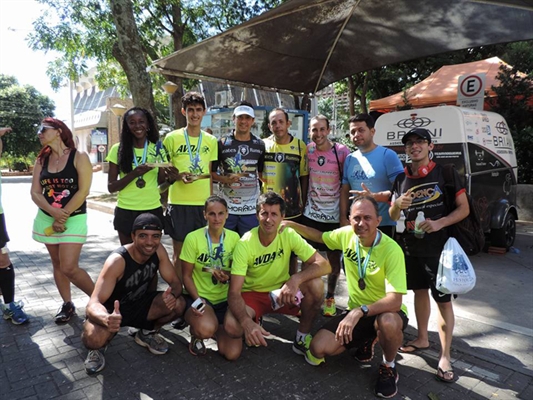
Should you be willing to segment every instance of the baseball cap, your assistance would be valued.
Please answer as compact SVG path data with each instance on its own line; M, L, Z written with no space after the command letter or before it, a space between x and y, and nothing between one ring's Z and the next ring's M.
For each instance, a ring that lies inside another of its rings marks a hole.
M163 230L161 221L158 217L152 214L148 213L143 213L138 216L134 221L132 229L132 233L138 230L156 230L161 231Z
M241 115L247 115L253 118L255 118L254 110L253 108L248 106L242 105L243 106L239 106L234 109L233 116L237 117Z
M429 144L430 142L431 144L431 136L430 132L426 129L422 128L414 128L407 132L402 138L402 143L405 144L409 136L414 135L427 140Z

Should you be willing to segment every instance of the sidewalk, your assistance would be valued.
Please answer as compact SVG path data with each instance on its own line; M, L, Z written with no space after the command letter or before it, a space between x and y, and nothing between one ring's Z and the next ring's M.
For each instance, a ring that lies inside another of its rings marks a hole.
M87 296L73 286L73 298L79 315L63 326L56 325L52 320L61 302L54 283L49 258L44 247L32 241L28 233L35 212L28 194L28 181L4 179L2 189L8 229L11 237L10 256L16 268L17 298L23 300L31 320L27 325L16 326L6 321L0 321L0 399L228 399L373 399L373 389L382 352L376 345L376 355L369 365L358 364L348 352L328 359L325 365L313 368L291 350L297 323L296 319L274 315L265 319L265 329L271 333L267 348L246 348L238 362L227 362L213 350L204 357L194 357L188 351L188 330L178 331L167 326L161 331L171 344L169 354L158 357L137 345L123 328L107 349L105 371L93 378L85 374L83 364L86 353L79 341ZM457 383L446 384L436 381L434 375L438 357L438 347L432 325L431 348L416 355L398 354L397 361L400 378L397 399L485 399L533 399L533 362L510 362L511 359L531 358L531 338L527 330L521 334L520 341L506 339L510 348L504 356L492 358L484 343L502 328L496 328L485 337L474 333L468 320L458 317L459 334L454 340L453 360ZM112 215L90 209L89 214L89 240L83 248L80 264L95 280L105 259L119 244L112 226ZM411 338L414 332L414 313L410 313L411 321L405 337ZM341 280L338 299L341 304L345 296L345 281ZM516 257L511 255L498 258L499 263L513 263ZM105 188L94 186L91 195L105 194ZM522 307L509 308L509 313L522 312ZM325 321L321 317L315 324L314 331ZM503 331L502 337L512 337L511 331ZM167 237L164 242L168 250L172 246ZM531 285L524 282L527 292L531 292ZM216 350L216 343L211 342L208 347ZM462 344L469 341L474 344L468 346ZM98 205L111 209L108 204Z

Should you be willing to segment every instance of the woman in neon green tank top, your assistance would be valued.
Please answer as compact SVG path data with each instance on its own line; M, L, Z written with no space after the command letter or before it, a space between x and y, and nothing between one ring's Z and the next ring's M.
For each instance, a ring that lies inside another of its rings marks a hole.
M165 173L163 168L152 168L146 163L154 163L167 160L159 141L159 133L153 117L147 110L134 106L125 113L123 120L120 142L112 146L106 159L109 163L108 188L110 193L118 192L117 205L115 209L114 227L118 232L119 238L122 245L132 242L131 235L131 228L136 217L141 214L147 212L154 214L164 223L164 219L158 184L165 180Z

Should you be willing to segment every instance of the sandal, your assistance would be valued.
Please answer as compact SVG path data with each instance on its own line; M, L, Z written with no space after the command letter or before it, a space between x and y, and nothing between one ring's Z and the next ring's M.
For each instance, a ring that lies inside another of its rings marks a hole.
M437 372L435 376L437 380L447 383L451 383L454 382L454 372L452 368L448 370L445 371L441 368L439 366Z
M407 342L403 344L398 350L401 353L415 353L419 351L424 350L429 348L429 346L423 347L419 347L413 344L408 344Z

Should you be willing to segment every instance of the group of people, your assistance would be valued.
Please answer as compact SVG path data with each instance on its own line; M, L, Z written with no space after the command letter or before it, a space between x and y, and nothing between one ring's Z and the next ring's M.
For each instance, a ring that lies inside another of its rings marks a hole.
M438 305L441 351L436 377L448 383L454 380L450 354L454 319L450 296L436 291L435 280L439 256L447 237L446 228L466 217L469 211L465 191L457 179L455 208L449 209L435 188L444 186L442 167L431 161L432 139L427 129L411 129L401 140L412 163L404 169L395 153L374 143L374 119L366 113L350 118L350 137L357 149L352 154L347 147L329 140L329 119L319 114L310 120L308 145L290 134L290 120L285 110L276 107L268 116L271 137L263 140L250 133L256 117L252 105L244 102L233 110L234 133L218 139L200 128L207 108L202 94L189 91L182 100L187 126L167 134L161 147L154 119L147 110L135 107L125 112L120 141L109 150L108 191L119 193L113 222L122 246L107 258L95 285L78 263L81 247L86 238L85 198L90 188L91 172L88 156L75 150L69 129L61 122L47 117L38 133L43 147L36 161L31 196L39 208L32 236L46 245L52 260L55 281L63 301L55 322L67 322L76 311L70 297L70 282L90 296L81 340L89 351L85 364L86 372L93 375L105 367L104 349L121 327L130 326L136 342L154 354L165 354L169 347L158 331L167 322L177 329L190 324L190 353L199 356L206 353L205 339L216 338L219 353L230 361L239 358L244 343L249 346L267 346L268 331L262 325L262 315L273 313L300 316L292 349L314 367L323 363L326 357L354 348L354 357L362 363L372 360L376 342L384 351L374 392L385 399L396 395L398 378L395 361L397 351L412 352L428 347L429 289ZM414 289L418 338L403 344L403 332L409 320L401 296ZM342 263L346 277L349 297L347 310L338 314L334 296ZM313 337L310 332L322 305L324 315L331 318ZM173 243L172 261L161 242L163 232L171 236ZM416 228L425 232L422 238L414 235L417 212L424 211L427 219ZM21 305L6 297L2 262L0 269L0 285L7 304ZM164 216L160 193L168 189L168 205ZM394 226L403 213L406 230L397 233ZM168 286L165 291L157 291L158 272ZM219 182L219 194L213 194L213 182ZM329 276L325 298L323 276ZM317 250L325 251L325 258Z

